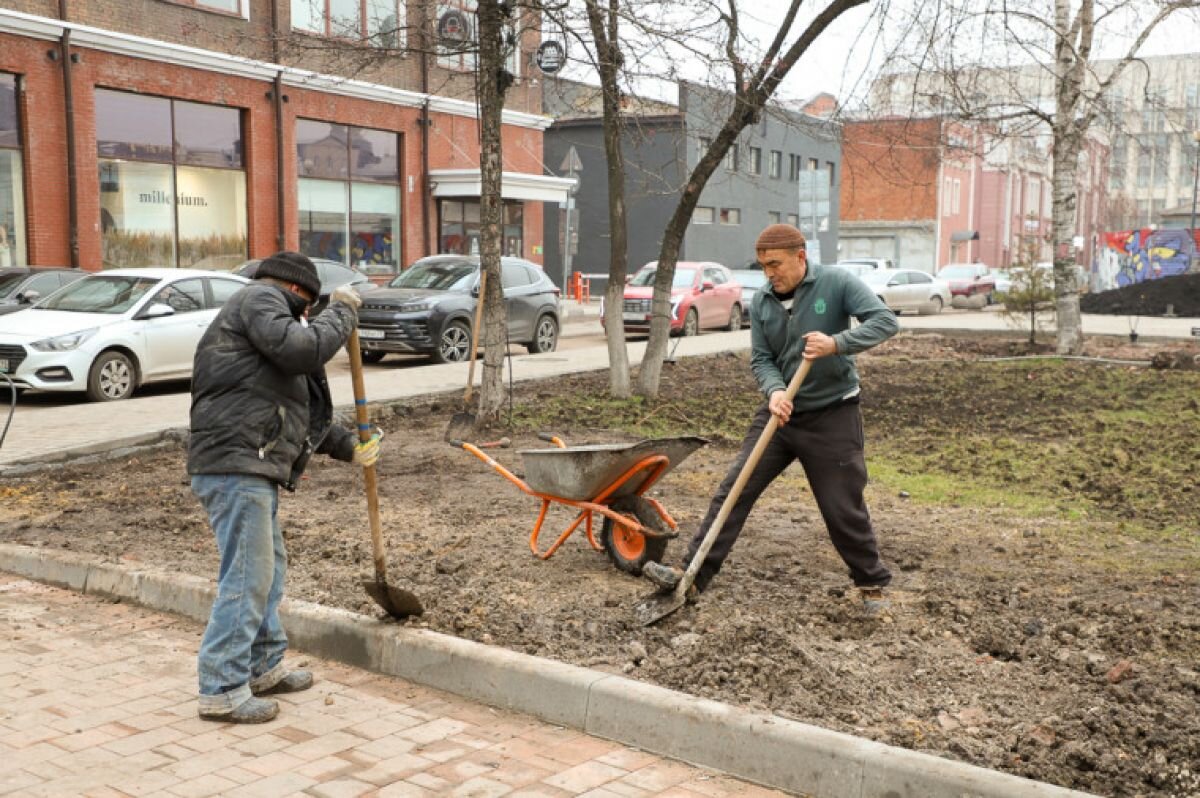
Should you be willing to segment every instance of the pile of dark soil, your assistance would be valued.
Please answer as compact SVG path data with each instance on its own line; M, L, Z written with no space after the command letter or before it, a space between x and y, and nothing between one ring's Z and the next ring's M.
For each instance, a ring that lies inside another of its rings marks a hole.
M1176 798L1200 796L1200 372L1116 365L1160 352L1151 345L1088 341L1085 352L1109 361L993 360L1018 353L1017 339L903 334L859 359L870 482L867 498L885 559L894 573L891 616L865 618L799 467L790 468L761 497L727 564L701 600L648 629L637 625L631 608L650 586L613 568L579 531L547 562L530 556L528 537L540 505L441 436L458 403L434 399L371 409L388 434L378 472L390 580L419 594L428 612L414 626L606 671L889 743L1109 796ZM727 354L665 366L658 401L608 399L606 373L596 372L517 386L511 430L515 449L488 451L507 468L523 472L522 448L545 448L534 433L552 430L574 445L696 433L713 441L668 473L652 492L678 520L685 539L670 542L667 559L676 561L731 461L754 408L760 403L745 354ZM0 483L0 540L215 577L218 557L206 519L188 487L182 450L167 450L97 465L73 465ZM281 496L280 517L289 552L287 596L376 615L358 580L372 570L361 470L317 457L297 493ZM575 516L558 506L551 511L538 547L546 548ZM1194 360L1200 343L1186 342L1174 354Z
M1107 291L1082 295L1080 299L1080 310L1085 313L1120 315L1164 316L1170 314L1183 317L1200 317L1200 273L1164 277L1156 280L1150 280Z

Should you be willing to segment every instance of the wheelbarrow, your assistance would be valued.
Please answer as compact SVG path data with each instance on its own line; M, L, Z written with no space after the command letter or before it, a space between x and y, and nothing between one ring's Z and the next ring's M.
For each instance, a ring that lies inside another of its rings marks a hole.
M709 441L700 437L679 437L644 440L636 443L568 446L558 437L543 433L537 437L555 445L551 448L519 450L525 469L524 481L473 444L455 440L450 443L475 455L525 493L541 501L541 508L528 542L533 555L548 560L583 523L588 543L597 551L606 551L611 561L620 570L639 577L646 562L661 560L669 540L677 535L678 525L660 502L644 495L661 477ZM544 550L539 549L539 537L551 504L560 504L580 511L572 523ZM599 539L594 534L594 515L604 517Z

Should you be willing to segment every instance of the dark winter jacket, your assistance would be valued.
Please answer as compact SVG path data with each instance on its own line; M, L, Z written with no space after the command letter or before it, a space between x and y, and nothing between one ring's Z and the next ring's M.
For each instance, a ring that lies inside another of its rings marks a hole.
M864 282L846 270L831 266L809 265L805 277L795 290L793 308L790 315L767 283L755 296L751 308L752 370L764 395L769 398L774 391L784 390L801 363L807 332L819 331L834 337L838 354L814 360L809 375L798 391L793 402L795 412L805 412L829 406L856 392L860 386L853 356L885 341L897 332L899 327L896 317ZM849 323L852 317L862 322L852 330Z
M332 303L306 326L298 318L304 301L282 288L266 282L252 282L229 299L199 342L194 362L188 468L190 474L236 473L263 476L292 491L314 450L344 461L352 461L355 438L348 430L332 425L332 401L323 366L346 342L357 320L352 310L341 303Z

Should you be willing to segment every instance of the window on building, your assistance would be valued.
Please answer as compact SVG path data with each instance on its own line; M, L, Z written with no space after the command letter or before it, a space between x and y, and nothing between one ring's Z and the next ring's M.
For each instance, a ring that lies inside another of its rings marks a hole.
M750 175L756 176L761 174L761 148L757 147L750 147L749 152L748 171Z
M954 179L952 185L952 214L959 214L961 207L960 203L961 197L961 180L957 179Z
M96 88L95 103L103 267L170 266L205 268L231 268L245 259L247 251L247 219L246 180L243 153L242 113L237 109Z
M769 155L769 178L778 179L781 177L782 156L782 151L772 150Z
M720 223L723 225L740 225L741 222L740 209L734 208L722 208L720 211Z
M777 211L768 211L768 218L769 224L776 224L780 223L781 219L781 213Z
M1150 184L1152 172L1152 159L1153 155L1149 138L1144 136L1136 138L1137 148L1137 167L1136 186L1139 188L1147 188Z
M441 0L436 7L435 25L440 25L442 20L447 19L447 14L457 11L461 13L461 19L467 26L465 39L459 46L440 41L438 45L438 65L445 68L464 71L472 71L476 68L477 54L477 46L475 38L474 19L478 0ZM515 76L520 76L519 46L513 46L508 54L506 61L506 69ZM511 41L519 41L518 32L514 22L509 21L509 30Z
M396 133L299 118L296 123L300 251L309 256L329 259L370 274L386 274L398 271L400 252L400 136Z
M167 0L176 4L218 11L244 16L248 13L248 0Z
M291 0L291 17L293 29L331 37L367 41L379 47L399 47L404 45L404 14L405 4L400 0Z
M815 171L819 169L819 160L815 158L808 158L808 169L811 171Z
M836 182L835 171L835 162L826 162L826 168L828 172L829 176L829 185L831 188L835 186Z
M481 251L481 204L478 199L456 200L443 199L439 204L439 253L479 255ZM524 203L505 201L501 209L503 247L502 256L523 257ZM576 252L577 238L573 231L572 252ZM560 227L560 244L562 239Z
M709 225L714 223L714 208L710 207L696 207L693 212L692 223L699 225Z
M1110 190L1120 190L1124 188L1127 168L1128 154L1126 137L1121 137L1114 146L1112 152L1110 160L1109 185Z
M1036 217L1040 215L1041 187L1041 180L1036 178L1031 178L1027 185L1026 203L1025 212L1028 217Z
M952 210L951 202L952 182L950 178L944 178L942 190L942 210L943 216L947 216L951 214Z
M1154 176L1153 184L1155 188L1164 188L1169 184L1171 176L1170 161L1170 137L1165 134L1156 134L1154 138L1154 162L1153 166Z
M794 182L798 181L803 160L800 155L789 155L789 181Z
M793 226L799 227L799 218L797 214L791 213L787 215L787 223Z
M739 150L738 144L732 144L725 155L724 165L727 171L734 172L738 172Z
M27 254L23 183L23 162L17 101L18 97L16 76L0 72L0 268L27 264Z

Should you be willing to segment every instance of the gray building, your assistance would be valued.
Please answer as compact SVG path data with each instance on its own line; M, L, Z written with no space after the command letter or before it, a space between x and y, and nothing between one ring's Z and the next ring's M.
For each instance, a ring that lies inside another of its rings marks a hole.
M841 177L841 127L825 119L775 106L757 124L745 130L704 189L683 242L680 260L713 260L735 268L753 259L753 243L764 226L780 221L798 225L809 238L813 262L831 262L837 259L839 185ZM623 140L629 231L629 271L658 258L663 233L687 178L716 135L729 110L731 95L683 82L675 111L640 101L636 110L657 112L627 115ZM573 173L580 183L573 199L571 271L603 275L608 270L610 233L608 217L607 174L602 121L594 104L580 101L579 84L546 80L543 108L557 120L544 134L544 162L560 177ZM547 202L544 216L545 266L555 282L562 282L567 208Z

